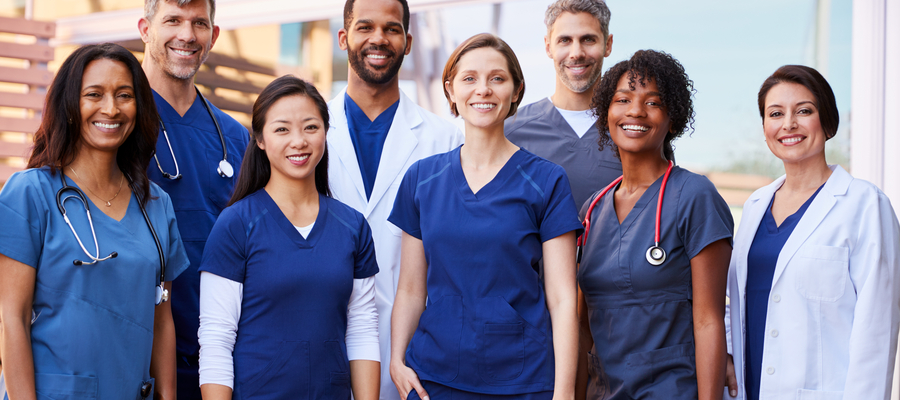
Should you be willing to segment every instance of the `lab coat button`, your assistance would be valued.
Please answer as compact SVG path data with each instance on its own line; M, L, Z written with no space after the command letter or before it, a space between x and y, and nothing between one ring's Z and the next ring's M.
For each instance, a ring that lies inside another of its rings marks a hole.
M777 329L773 329L771 332L771 336L773 337L777 337L779 333Z
M779 303L781 299L780 295L776 294L772 296L772 298L775 303Z
M775 371L774 367L769 367L766 369L766 373L770 375L773 375Z

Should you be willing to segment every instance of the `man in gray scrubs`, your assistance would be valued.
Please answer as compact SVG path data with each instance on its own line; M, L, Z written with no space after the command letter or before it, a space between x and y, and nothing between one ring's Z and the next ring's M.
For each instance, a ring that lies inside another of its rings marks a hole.
M517 145L564 168L567 172L576 206L580 209L582 205L593 193L602 189L621 174L621 163L608 145L603 151L598 150L598 133L590 107L594 90L600 80L603 61L611 52L613 37L609 32L610 12L603 0L558 0L548 7L544 18L548 31L544 39L546 52L556 65L556 87L552 96L520 108L516 115L506 121L505 130L508 139Z

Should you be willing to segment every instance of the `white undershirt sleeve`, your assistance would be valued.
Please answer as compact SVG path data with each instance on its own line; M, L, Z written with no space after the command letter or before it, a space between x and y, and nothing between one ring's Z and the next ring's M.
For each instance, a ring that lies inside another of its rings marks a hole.
M214 383L234 388L234 377L233 352L236 339L238 323L240 319L243 287L241 283L205 271L201 274L200 285L200 323L198 334L200 347L199 360L199 384Z
M378 315L375 305L375 278L373 276L366 278L354 279L352 292L348 304L347 325L345 340L349 360L365 360L380 361L380 353L378 329Z

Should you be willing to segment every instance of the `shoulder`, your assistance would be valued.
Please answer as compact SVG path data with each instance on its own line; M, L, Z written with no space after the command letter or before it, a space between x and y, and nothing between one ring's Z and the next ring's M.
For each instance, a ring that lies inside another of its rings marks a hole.
M524 148L520 148L519 152L523 153L523 157L519 163L520 167L527 172L532 173L539 173L539 175L544 175L550 178L557 178L561 177L565 178L566 174L564 168L555 163L534 154Z
M692 172L683 168L676 166L670 175L668 185L680 187L682 191L682 197L687 196L695 196L704 193L713 192L717 192L717 190L712 182L706 176Z
M30 190L43 188L52 184L51 179L59 180L59 170L55 174L51 174L49 167L27 169L13 173L3 186L3 192L7 191Z
M352 229L358 229L366 220L362 213L334 198L322 196L327 203L328 211L332 216L338 219L343 223Z
M443 169L450 165L453 157L459 157L459 151L460 147L457 147L450 151L429 156L415 162L410 166L409 170L424 173Z
M505 132L507 136L526 126L533 125L547 126L548 125L544 117L547 113L549 100L545 98L537 102L518 108L517 113L508 119L505 124Z

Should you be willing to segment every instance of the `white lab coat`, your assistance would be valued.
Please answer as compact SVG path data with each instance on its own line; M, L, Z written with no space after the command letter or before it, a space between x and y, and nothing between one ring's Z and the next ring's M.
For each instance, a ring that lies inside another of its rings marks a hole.
M900 228L888 198L871 183L854 178L839 166L831 166L833 173L798 223L780 253L776 265L767 311L759 399L823 400L840 399L870 400L890 398L900 318L900 242ZM748 251L771 199L784 182L784 177L756 191L745 203L741 222L735 238L728 278L730 305L726 318L729 352L733 357L739 389L738 399L744 399L746 291Z
M393 207L400 183L407 170L414 162L432 155L447 152L461 145L464 138L459 129L449 122L419 107L401 92L399 105L385 141L371 196L367 201L365 190L354 147L349 133L344 106L345 91L341 91L329 104L330 127L327 133L327 143L329 154L329 185L334 198L354 208L365 216L371 227L380 272L375 276L376 306L379 316L379 338L381 350L381 399L399 399L399 395L389 375L391 314L400 272L400 247L402 231L387 220Z

